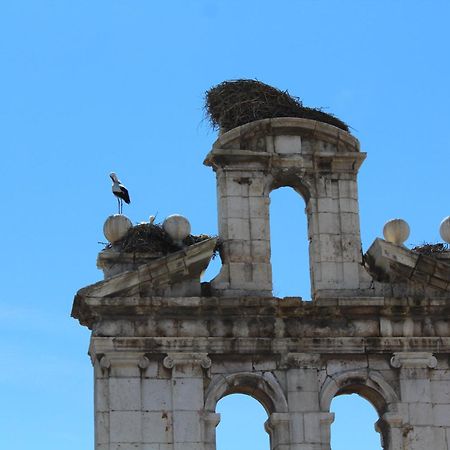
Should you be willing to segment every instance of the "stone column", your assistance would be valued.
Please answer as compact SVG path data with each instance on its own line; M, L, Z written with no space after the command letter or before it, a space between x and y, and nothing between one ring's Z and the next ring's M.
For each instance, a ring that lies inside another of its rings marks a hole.
M169 353L163 362L165 367L172 370L171 384L172 400L173 450L205 450L204 443L205 434L202 428L202 422L204 402L204 370L211 366L211 362L206 353Z
M319 385L317 369L320 357L319 355L298 353L289 353L286 359L287 371L287 396L290 419L290 434L291 450L320 450L329 449L329 434L330 426L334 418L334 414L321 411L319 401Z
M394 354L391 360L391 365L395 368L399 369L399 376L401 399L401 403L399 406L399 411L404 421L402 429L403 443L401 444L410 450L437 449L443 448L439 431L434 426L431 392L430 370L435 368L437 364L436 358L431 353L425 352L399 352ZM392 448L405 448L400 446L398 442L395 442Z

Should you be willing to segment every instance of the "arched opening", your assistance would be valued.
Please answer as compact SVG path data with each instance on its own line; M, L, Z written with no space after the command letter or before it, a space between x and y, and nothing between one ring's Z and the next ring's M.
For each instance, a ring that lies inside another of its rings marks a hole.
M271 258L273 289L273 294L278 297L299 296L306 300L311 299L311 288L309 258L309 245L307 227L307 217L305 213L305 203L302 196L289 187L278 187L270 193L270 219L271 241Z
M351 394L344 392L333 399L331 407L331 411L335 414L335 418L331 428L331 448L334 450L379 450L383 449L381 435L375 429L375 425L380 418L374 406L367 400L355 393Z
M268 417L267 413L262 405L256 400L250 396L245 394L232 394L224 397L219 401L216 408L216 412L220 414L220 422L216 429L216 450L259 450L270 449L270 443L269 434L264 430L264 425Z

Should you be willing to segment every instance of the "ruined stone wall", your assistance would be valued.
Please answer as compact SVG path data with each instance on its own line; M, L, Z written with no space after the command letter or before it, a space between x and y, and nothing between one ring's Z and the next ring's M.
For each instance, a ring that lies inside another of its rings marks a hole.
M307 119L286 119L262 120L230 131L220 137L205 161L217 173L222 270L206 289L200 289L200 274L210 258L216 241L211 239L159 259L141 254L142 264L78 291L71 314L93 332L89 351L95 374L95 450L215 450L215 430L221 418L216 412L217 401L230 393L245 393L257 399L269 413L266 424L271 450L330 450L331 402L336 395L356 393L368 400L380 415L376 426L385 450L450 450L450 266L448 261L419 256L403 247L377 239L364 257L361 250L356 175L364 156L356 139L344 131ZM272 298L268 194L279 186L292 186L306 201L309 232L312 299L309 303L299 298ZM121 264L121 253L107 256ZM192 296L191 292L202 292L204 296ZM183 296L182 286L190 288Z

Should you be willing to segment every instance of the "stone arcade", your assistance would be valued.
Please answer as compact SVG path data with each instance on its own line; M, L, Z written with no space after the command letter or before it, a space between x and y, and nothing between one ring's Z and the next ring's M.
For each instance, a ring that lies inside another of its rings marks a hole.
M339 394L357 393L371 402L380 416L376 426L385 450L450 450L450 326L450 262L447 253L429 256L417 254L403 246L377 238L364 256L361 251L357 189L357 172L365 157L355 137L330 125L306 119L279 118L256 121L221 134L204 162L216 172L222 267L218 276L209 284L200 284L200 274L211 258L216 241L212 238L165 256L100 252L99 264L105 271L105 280L80 290L75 297L72 315L93 332L89 352L95 372L95 450L215 450L215 429L220 419L215 406L224 395L243 392L259 400L269 415L266 425L272 450L330 450L331 400ZM290 186L305 199L308 228L312 302L294 298L273 298L270 260L269 193L280 186Z

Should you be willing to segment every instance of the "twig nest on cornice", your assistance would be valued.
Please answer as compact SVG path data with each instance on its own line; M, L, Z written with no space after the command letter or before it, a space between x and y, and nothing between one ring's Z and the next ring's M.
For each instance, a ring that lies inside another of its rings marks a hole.
M405 220L401 219L392 219L385 223L383 230L383 233L385 240L396 245L402 245L408 239L410 232L410 228L408 224Z
M103 233L106 238L110 243L114 243L118 241L124 237L132 226L132 222L125 216L121 214L114 214L116 215L109 216L106 220L103 227Z
M303 118L327 123L349 132L349 126L330 113L326 113L319 108L313 108L304 106L300 99L286 92L256 80L248 79L236 79L222 82L208 90L205 96L205 110L214 128L220 129L222 133L251 122L264 119L286 117Z
M443 219L440 225L440 230L439 228L441 238L447 243L450 243L450 216L447 216L447 217Z
M164 220L163 224L163 228L166 232L176 244L181 245L183 240L190 235L191 229L190 223L187 218L178 214L174 214L169 216Z

